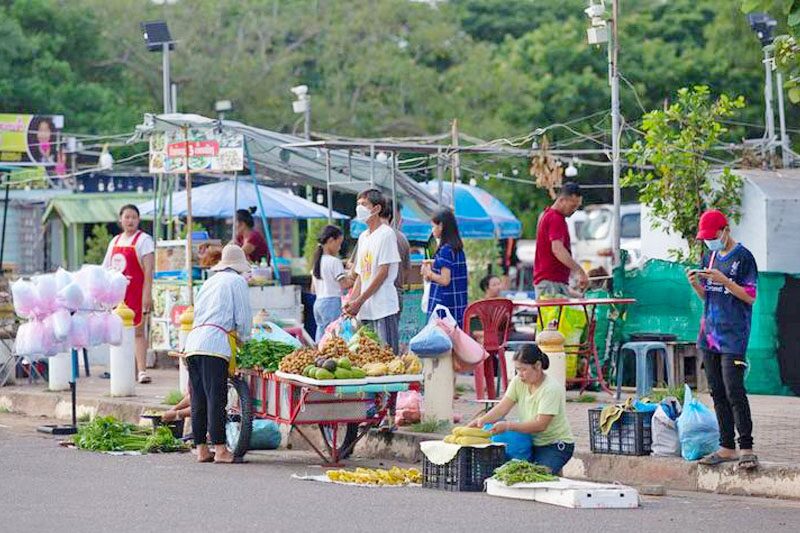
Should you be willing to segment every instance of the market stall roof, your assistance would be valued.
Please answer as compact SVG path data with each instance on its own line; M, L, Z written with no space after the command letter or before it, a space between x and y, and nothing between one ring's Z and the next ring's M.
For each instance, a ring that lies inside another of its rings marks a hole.
M245 209L259 204L255 188L251 180L240 179L237 184L233 179L228 178L215 183L195 187L192 191L192 213L194 217L227 218L234 216L236 207ZM327 208L290 193L264 186L258 186L266 218L308 219L329 217ZM178 216L185 216L187 212L186 191L172 194L172 213ZM155 211L153 199L138 205L140 212L152 215ZM333 211L333 217L337 219L349 219L346 215ZM261 214L257 209L256 214ZM236 192L238 187L238 197Z
M302 138L253 127L236 121L219 121L197 115L172 114L164 115L145 114L144 123L136 127L136 141L145 138L154 131L162 131L178 127L220 127L240 133L245 137L247 155L251 159L256 172L281 185L304 184L324 189L328 186L326 148L294 146L305 142ZM330 184L334 191L358 193L373 185L391 197L393 186L392 180L393 170L391 165L359 153L354 149L330 150ZM432 213L438 206L436 198L404 172L394 171L396 191L399 203L416 204L424 213Z
M42 218L45 223L53 214L57 214L66 225L78 224L109 223L117 221L119 217L119 209L126 204L136 204L148 199L148 194L130 193L92 193L88 194L69 194L57 197L50 200ZM152 218L143 214L142 218Z

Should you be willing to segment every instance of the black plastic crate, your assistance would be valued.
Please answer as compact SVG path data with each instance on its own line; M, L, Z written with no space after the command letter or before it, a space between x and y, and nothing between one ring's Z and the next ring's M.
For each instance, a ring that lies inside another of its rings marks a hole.
M443 465L432 464L423 454L423 487L449 491L479 492L484 490L484 481L493 475L495 469L501 466L506 462L504 446L489 446L484 448L462 447L456 456L449 462Z
M603 434L600 427L600 416L603 408L589 408L590 445L591 453L640 456L650 454L652 445L651 424L653 412L636 411L623 413L620 419L615 422L607 435Z

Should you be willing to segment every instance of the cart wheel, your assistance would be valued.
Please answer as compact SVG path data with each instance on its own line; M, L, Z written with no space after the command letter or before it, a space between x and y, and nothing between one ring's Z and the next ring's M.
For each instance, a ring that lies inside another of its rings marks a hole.
M344 459L351 455L354 447L353 444L355 442L358 432L358 424L354 423L346 424L326 423L328 424L319 424L321 434L327 448L331 452L335 449L339 458ZM336 429L336 436L334 440L334 426Z
M239 376L228 378L226 413L226 445L236 458L243 457L248 450L252 428L252 402L247 383Z

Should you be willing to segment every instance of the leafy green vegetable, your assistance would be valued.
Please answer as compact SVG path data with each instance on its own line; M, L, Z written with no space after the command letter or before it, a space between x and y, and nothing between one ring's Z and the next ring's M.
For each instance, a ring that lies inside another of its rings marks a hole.
M185 444L174 437L169 427L163 426L158 427L154 432L131 424L118 421L113 416L95 418L91 423L80 426L73 441L78 448L96 451L138 451L144 453L177 451L185 448Z
M172 390L167 393L162 403L166 405L170 405L173 406L178 404L182 400L184 395L178 390Z
M374 329L369 326L364 325L357 330L355 335L362 336L373 340L380 343L382 342L377 334Z
M278 341L266 339L258 340L254 338L245 342L238 351L236 363L238 367L245 368L260 369L268 372L272 372L276 371L281 360L295 349L292 345Z
M532 483L558 480L557 476L552 475L549 468L522 460L513 459L494 471L493 478L504 483L506 485L513 485L519 483Z

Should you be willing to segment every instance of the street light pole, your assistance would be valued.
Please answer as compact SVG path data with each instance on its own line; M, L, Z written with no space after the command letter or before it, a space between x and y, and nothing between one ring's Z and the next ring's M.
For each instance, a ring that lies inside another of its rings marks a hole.
M782 164L783 168L788 168L791 164L790 144L787 135L785 116L783 88L783 76L781 72L777 70L777 93L779 113L779 123L781 139L780 145L781 143Z
M171 101L170 67L169 48L169 43L162 43L162 64L163 76L162 80L163 86L163 110L164 114L169 114L171 111Z
M615 267L619 265L621 260L620 252L621 244L621 237L620 233L621 225L621 189L620 176L621 172L620 149L620 124L619 81L618 58L619 47L618 34L618 23L619 17L618 0L612 0L611 37L609 43L609 78L611 89L612 148L613 200L613 261Z
M772 105L773 93L772 68L772 59L766 46L764 49L765 80L765 121L768 138L767 147L771 157L770 158L769 166L772 167L775 151L775 135L774 112Z

